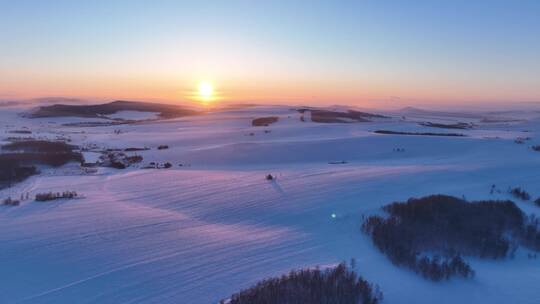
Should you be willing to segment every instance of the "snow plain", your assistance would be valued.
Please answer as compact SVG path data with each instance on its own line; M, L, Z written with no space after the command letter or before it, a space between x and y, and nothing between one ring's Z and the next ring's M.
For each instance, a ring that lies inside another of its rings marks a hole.
M93 127L61 126L65 123L86 120L75 118L22 118L19 109L1 109L0 114L2 140L12 135L10 131L27 127L35 138L69 138L74 144L103 148L146 147L150 150L133 152L144 157L143 163L168 161L174 165L171 169L142 169L136 166L121 170L101 167L94 173L83 172L75 163L56 169L43 168L43 173L13 187L0 191L0 197L48 191L75 190L84 197L75 200L40 203L27 200L17 207L0 206L0 303L214 303L264 278L285 273L292 269L337 263L355 258L358 272L366 279L379 285L385 296L384 303L540 303L540 260L528 259L526 250L519 249L514 259L491 261L468 259L476 271L475 279L435 283L427 281L407 270L394 267L360 231L361 216L380 212L380 207L393 201L439 193L474 199L509 198L505 190L510 186L521 186L535 197L540 196L537 186L540 181L540 154L529 147L540 143L540 112L472 113L450 113L409 110L381 113L392 117L367 123L325 124L301 121L299 113L286 106L260 106L165 121L150 121L133 124ZM399 131L448 132L465 133L466 137L414 136L373 134L378 129ZM477 126L470 130L449 130L419 126L423 122L472 122ZM252 118L279 115L280 121L267 127L251 127ZM529 202L516 202L525 212L540 215L540 209ZM513 142L518 137L531 137L523 145ZM489 194L492 183L502 192ZM277 177L275 181L264 180L269 173ZM170 149L156 150L158 145L168 145Z

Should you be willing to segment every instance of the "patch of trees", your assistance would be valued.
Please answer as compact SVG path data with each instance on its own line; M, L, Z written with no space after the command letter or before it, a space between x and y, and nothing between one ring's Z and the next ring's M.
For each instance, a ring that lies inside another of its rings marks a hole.
M121 153L108 153L104 159L103 163L101 164L104 166L113 168L118 169L123 169L127 168L128 164L124 162L125 154Z
M30 139L28 140L19 140L3 145L1 149L8 152L0 154L0 187L10 186L14 183L20 182L33 175L37 174L39 170L34 166L38 164L56 167L66 164L71 161L82 162L83 158L81 152L75 151L78 147L61 141L51 141Z
M311 110L311 121L319 123L336 123L359 122L369 122L373 118L387 118L386 116L358 111L350 110L343 112L324 110L316 110Z
M3 206L4 205L9 206L18 206L20 203L20 201L16 199L13 199L10 197L7 198L2 201Z
M62 141L57 141L35 140L31 140L15 141L2 146L2 150L12 151L9 153L0 154L0 161L14 162L24 166L35 164L41 164L53 166L55 167L63 165L70 161L82 162L83 158L80 152L75 151L79 147L68 144Z
M522 200L527 201L531 198L529 193L519 187L514 187L516 188L509 188L508 192L513 196Z
M252 120L252 126L269 126L269 125L277 122L279 118L276 116L271 116L267 117L263 117L257 118Z
M401 131L381 130L377 130L373 132L379 134L400 135L411 135L432 136L450 136L459 137L463 137L466 135L459 133L443 133L423 132L409 132Z
M535 151L540 152L540 145L536 145L534 146L530 147Z
M101 166L114 168L117 169L124 169L128 167L133 164L142 162L143 157L139 155L135 155L129 156L122 152L110 152L100 157L101 161Z
M492 184L490 190L490 194L499 193L501 193L501 190L497 189L496 185L494 184Z
M525 141L530 140L532 139L529 137L518 137L513 141L517 144L523 144Z
M454 277L462 277L466 278L474 276L474 271L461 256L473 256L482 258L499 259L512 256L519 244L535 250L540 250L540 230L538 220L533 216L527 217L512 201L485 201L471 202L447 195L433 195L417 199L412 198L405 202L396 202L383 207L388 216L371 216L366 218L362 225L363 231L370 236L375 246L390 259L393 264L409 268L426 278L435 281L445 280Z
M156 148L159 150L169 149L169 146L167 145L160 145Z
M288 274L283 276L264 280L252 287L235 294L227 301L223 300L219 303L240 304L297 304L301 303L320 304L336 303L359 304L376 304L382 302L383 296L378 288L359 276L344 263L340 263L337 267L321 270L317 268L292 271Z
M12 142L2 146L2 150L6 150L20 152L28 152L51 153L69 153L78 148L77 146L68 144L62 141L57 141L37 140L34 139L30 140L18 141Z
M23 129L19 130L10 130L9 133L14 134L32 134L32 131Z
M129 147L131 148L126 148L122 151L128 152L143 151L149 150L149 148L147 147L141 148L133 147Z
M347 164L348 162L344 160L340 161L331 161L327 163L329 164Z
M474 126L473 125L468 123L459 122L451 124L436 123L430 122L423 122L419 125L430 127L448 129L470 129Z
M43 202L44 201L48 201L60 199L69 199L76 198L78 195L76 191L65 191L61 193L59 192L54 193L56 192L37 193L35 196L35 201L39 201Z
M143 167L141 168L143 169L168 169L173 167L173 164L169 162L162 163L156 162L151 162L147 165ZM179 164L180 167L184 166L188 166L190 165Z
M82 154L78 152L55 153L27 152L21 152L19 153L6 153L0 154L0 162L13 162L18 164L22 167L30 167L36 164L49 165L49 166L58 167L63 165L71 161L79 162L82 163L83 159Z
M4 187L9 187L15 183L20 182L33 175L37 174L38 172L35 166L29 166L21 165L19 161L15 161L3 155L0 155L0 189Z
M537 217L533 215L529 215L522 228L520 238L523 245L536 251L540 251L540 221Z

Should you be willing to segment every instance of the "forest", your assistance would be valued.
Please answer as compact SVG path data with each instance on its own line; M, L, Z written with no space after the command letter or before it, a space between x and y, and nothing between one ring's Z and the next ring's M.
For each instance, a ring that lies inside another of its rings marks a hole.
M481 258L500 259L513 256L516 249L521 245L534 250L540 250L540 232L538 219L533 216L527 216L511 201L482 201L472 202L446 195L433 195L421 198L412 198L405 202L396 202L382 207L388 216L373 215L364 219L361 229L370 236L375 246L391 260L393 264L409 268L426 278L435 281L458 277L468 278L474 276L474 271L462 256L473 256Z
M301 303L320 304L326 303L339 304L376 304L381 302L383 298L382 292L378 288L359 276L352 270L354 263L349 268L344 262L335 267L322 270L318 268L293 271L286 275L279 277L263 280L252 287L235 294L228 300L223 300L219 303L238 304L297 304Z

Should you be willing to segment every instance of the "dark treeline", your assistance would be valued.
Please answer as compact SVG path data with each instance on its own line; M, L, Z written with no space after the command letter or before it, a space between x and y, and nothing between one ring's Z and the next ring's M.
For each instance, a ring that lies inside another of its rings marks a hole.
M2 150L5 150L21 152L28 152L51 153L69 153L78 148L77 146L68 144L62 141L54 141L31 139L33 140L28 140L12 142L8 144L2 146Z
M3 158L0 154L0 189L4 187L10 187L14 183L20 182L33 175L37 173L37 168L31 165L25 166L21 166L18 161L15 161L11 159Z
M0 153L0 188L5 187L9 187L13 184L24 180L30 176L37 174L38 171L35 165L47 165L57 167L65 164L71 161L82 162L82 156L80 152L74 151L78 147L62 142L30 139L12 142L1 146L2 151L10 151L6 153Z
M345 112L324 110L319 109L317 110L313 109L311 112L311 121L319 123L340 123L351 122L347 120L350 120L360 122L367 122L374 118L388 118L388 117L376 114L369 113L350 110Z
M268 117L264 117L256 118L252 120L252 126L268 126L271 124L276 123L279 119L279 117L275 116L270 116Z
M10 186L14 183L20 182L28 177L38 173L38 171L35 165L47 165L57 167L65 164L71 161L82 162L82 155L78 152L73 150L78 147L63 142L39 140L32 139L13 142L1 146L1 150L10 152L0 154L0 188L4 186Z
M462 137L466 136L466 135L459 133L444 133L424 132L409 132L401 131L381 130L376 130L372 132L379 134L398 135L408 135L429 136L445 136Z
M297 304L301 303L320 304L326 303L339 304L376 304L382 302L382 293L375 287L367 281L358 276L354 271L349 269L345 263L340 263L337 267L324 270L316 269L308 269L292 271L287 275L277 278L273 278L262 281L250 288L233 295L228 303L224 299L220 303L241 304Z
M516 198L526 201L530 200L530 194L523 189L519 187L515 187L517 188L509 188L508 192Z
M511 201L488 201L470 202L454 197L442 195L434 195L418 199L411 199L403 203L396 202L382 208L388 213L388 217L374 216L368 217L362 225L363 231L370 235L374 243L394 264L407 267L429 279L437 281L456 276L467 278L473 276L475 271L461 258L464 255L496 259L511 256L520 244L536 250L540 249L540 232L538 220L533 217L526 217L520 209Z
M65 191L61 193L59 192L53 192L39 193L35 195L35 201L49 201L59 199L70 199L75 198L78 196L77 192L73 191Z
M2 200L2 204L8 206L16 206L20 205L20 200L14 199L11 198L11 197L5 198L7 199Z
M522 244L527 247L540 252L540 221L537 217L533 215L529 215L528 219L525 222L521 231L520 239Z
M102 161L100 165L104 167L109 167L117 169L124 169L128 167L133 164L142 162L143 157L139 155L134 155L130 156L122 152L109 152L100 157L101 161Z
M37 164L50 166L54 167L58 167L63 165L71 161L76 162L83 163L83 158L80 152L75 152L58 153L38 152L14 152L12 153L4 153L0 154L0 162L10 162L18 164L21 166L29 166Z
M468 123L459 122L451 124L436 123L430 122L423 122L419 125L430 127L448 129L470 129L474 126L472 124Z

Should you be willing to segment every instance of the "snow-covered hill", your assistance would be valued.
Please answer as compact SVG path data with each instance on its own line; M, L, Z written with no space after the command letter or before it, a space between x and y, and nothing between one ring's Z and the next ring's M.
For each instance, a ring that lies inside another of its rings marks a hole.
M254 106L220 111L177 119L98 127L66 126L62 124L85 121L89 118L22 118L13 108L0 110L0 136L4 143L14 130L31 130L31 137L46 139L68 139L74 144L94 150L137 148L150 148L130 153L143 156L142 164L122 170L106 168L86 172L73 164L54 169L44 167L41 174L0 192L0 197L55 191L77 191L82 198L47 202L24 201L17 207L0 206L0 303L213 303L264 278L285 273L291 269L331 264L356 258L358 273L382 288L386 303L539 303L540 260L528 258L525 249L518 250L514 259L495 261L469 259L476 272L475 279L435 283L425 280L408 270L394 267L360 230L361 216L380 212L380 207L390 202L435 193L449 194L470 199L510 199L506 192L490 194L492 184L504 190L511 186L520 186L538 198L540 154L529 147L540 143L540 116L533 113L504 113L504 119L496 120L498 113L451 113L410 110L384 114L390 118L356 123L314 123L295 108L282 106ZM375 130L444 133L463 133L464 137L374 134ZM466 122L474 125L472 129L450 130L419 125L425 122ZM278 116L277 122L265 127L252 127L251 120L265 116ZM527 213L540 214L540 208L529 202L516 202ZM141 169L150 162L171 163L171 169ZM277 177L274 181L265 180L267 173ZM525 138L522 145L514 142L518 138ZM156 149L167 144L168 149Z

